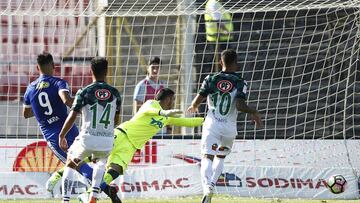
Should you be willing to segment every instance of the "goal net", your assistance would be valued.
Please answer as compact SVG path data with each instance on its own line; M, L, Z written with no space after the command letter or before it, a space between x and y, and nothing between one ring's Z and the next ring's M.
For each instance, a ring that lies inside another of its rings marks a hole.
M109 61L108 82L119 89L123 100L121 113L122 121L130 120L134 111L134 91L137 84L145 78L150 59L157 56L161 59L159 79L176 92L176 107L185 111L195 96L203 79L209 74L220 71L219 55L222 50L231 48L237 51L239 70L249 85L247 103L262 114L263 126L257 129L247 114L239 113L237 122L238 134L231 153L225 160L225 168L216 185L216 193L242 196L280 198L359 198L358 182L360 133L359 60L359 0L295 0L289 1L247 0L243 1L220 0L221 7L210 12L230 13L233 27L232 40L211 42L206 39L206 1L136 0L110 0L86 1L46 0L18 1L5 0L0 3L0 51L0 151L1 155L0 177L7 181L0 188L0 198L34 198L53 197L43 187L50 173L62 167L61 163L47 147L34 118L24 119L22 115L23 97L27 85L39 75L36 66L36 56L44 50L53 54L55 62L55 75L68 81L73 95L81 88L92 82L89 70L91 57L104 55ZM194 129L173 127L159 133L135 154L126 175L116 182L120 187L121 197L158 197L160 193L166 196L185 196L202 194L199 173L201 128ZM348 181L347 188L343 194L333 195L326 187L326 179L335 174L342 174ZM204 104L199 116L203 116L207 109Z

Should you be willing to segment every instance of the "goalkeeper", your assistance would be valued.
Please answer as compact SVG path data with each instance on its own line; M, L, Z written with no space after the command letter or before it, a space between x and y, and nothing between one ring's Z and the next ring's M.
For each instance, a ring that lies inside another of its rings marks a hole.
M144 103L139 110L133 117L132 119L119 125L114 131L115 137L114 145L107 162L107 170L104 176L104 182L100 188L105 189L116 194L116 190L112 189L109 184L120 175L123 175L133 157L133 156L137 149L141 149L145 144L149 140L160 130L167 125L174 125L179 126L194 127L202 125L204 119L199 117L191 118L177 118L182 111L173 109L175 98L175 94L170 88L163 88L156 96L156 100L149 100Z

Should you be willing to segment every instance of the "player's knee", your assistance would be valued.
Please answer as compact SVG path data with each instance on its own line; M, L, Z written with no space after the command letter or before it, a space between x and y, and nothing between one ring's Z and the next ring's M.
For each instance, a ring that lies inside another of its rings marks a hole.
M107 169L107 173L111 175L112 179L114 180L121 175L119 172L111 168L108 170Z
M220 146L217 150L217 157L220 157L218 158L224 157L224 158L231 153L231 149L227 147L224 146Z
M215 142L214 144L212 144L211 148L214 152L215 151L218 149L218 146Z
M77 171L78 167L78 163L76 162L77 160L76 159L74 160L68 159L66 163L66 166L72 168L72 169L76 169Z
M115 171L121 175L123 175L123 171L124 173L123 168L123 167L117 164L113 163L110 164L110 169L114 170Z

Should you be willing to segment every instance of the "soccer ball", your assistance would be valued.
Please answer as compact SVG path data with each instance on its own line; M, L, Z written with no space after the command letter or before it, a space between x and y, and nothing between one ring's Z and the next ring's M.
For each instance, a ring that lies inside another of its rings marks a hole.
M328 187L332 193L336 194L340 194L340 193L344 192L347 181L346 180L342 175L334 175L330 177L327 182Z

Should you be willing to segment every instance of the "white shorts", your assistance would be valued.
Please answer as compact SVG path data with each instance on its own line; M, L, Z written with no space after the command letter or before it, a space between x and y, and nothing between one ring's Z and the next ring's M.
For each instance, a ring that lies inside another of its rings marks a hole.
M220 154L217 149L220 147L225 147L231 150L235 139L236 135L232 136L224 136L218 133L208 131L207 129L203 129L202 137L201 142L201 151L202 155L208 154L209 155L220 155Z
M111 151L102 151L87 149L83 147L80 141L76 139L72 145L70 147L68 151L68 156L73 162L75 158L76 159L84 160L84 158L89 157L91 157L92 160L101 159L105 159L109 156L110 152Z

